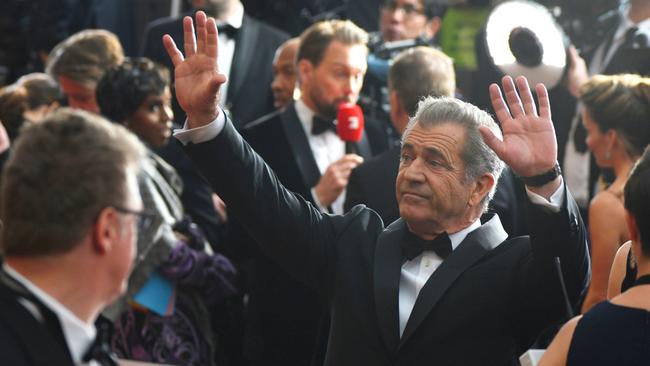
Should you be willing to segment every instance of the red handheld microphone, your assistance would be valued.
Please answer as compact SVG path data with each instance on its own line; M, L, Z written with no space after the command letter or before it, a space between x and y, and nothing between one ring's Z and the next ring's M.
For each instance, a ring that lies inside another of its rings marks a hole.
M364 127L364 116L360 107L353 103L341 103L338 108L336 130L337 130L337 134L342 140L350 142L357 142L361 140Z

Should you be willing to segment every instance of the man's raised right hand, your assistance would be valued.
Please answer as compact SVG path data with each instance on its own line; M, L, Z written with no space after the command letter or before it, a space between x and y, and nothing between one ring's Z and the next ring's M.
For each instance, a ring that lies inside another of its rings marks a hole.
M186 16L183 21L185 57L179 50L171 37L167 34L163 36L163 43L174 65L174 72L176 96L181 108L186 112L188 127L193 128L204 126L216 119L219 113L218 103L220 86L226 81L226 76L220 73L217 66L218 44L218 36L215 18L208 18L204 12L198 11L196 15L196 39L192 18Z

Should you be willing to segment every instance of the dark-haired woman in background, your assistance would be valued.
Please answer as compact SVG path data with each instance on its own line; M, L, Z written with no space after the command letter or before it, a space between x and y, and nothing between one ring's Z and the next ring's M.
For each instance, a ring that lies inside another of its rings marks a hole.
M553 366L557 365L578 366L624 365L628 366L647 365L650 359L650 344L647 337L650 332L650 323L648 319L650 312L650 149L646 149L631 174L624 189L625 217L631 241L631 249L637 259L638 278L632 283L632 287L620 295L596 305L585 314L569 321L560 331L543 356L538 366Z
M213 365L215 359L216 337L212 334L210 307L236 291L232 282L235 272L231 263L224 256L208 253L210 249L197 227L184 214L183 207L179 197L182 190L181 181L174 169L150 150L148 162L143 168L144 174L139 185L145 209L152 213L152 223L140 229L138 240L138 256L130 280L126 296L107 310L106 315L115 321L116 331L112 342L114 350L120 357L144 361L185 365ZM97 101L103 115L131 129L147 146L153 148L163 146L170 137L173 116L170 105L171 99L168 71L146 59L127 59L123 64L107 72L97 86ZM172 314L163 316L128 303L157 272L174 287L175 305Z
M610 185L596 195L590 203L589 212L589 230L591 242L592 277L590 286L582 308L583 313L607 297L607 286L611 267L618 248L629 239L624 217L623 190L630 171L634 164L650 141L650 79L634 75L614 75L610 76L598 75L591 78L580 90L580 101L584 104L583 115L583 122L587 131L587 144L600 168L610 168L616 177Z

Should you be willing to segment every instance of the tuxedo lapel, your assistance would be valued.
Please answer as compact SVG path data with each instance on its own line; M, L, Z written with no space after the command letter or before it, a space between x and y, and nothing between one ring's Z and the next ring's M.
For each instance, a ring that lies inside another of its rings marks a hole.
M286 111L281 116L282 125L286 139L301 175L307 191L317 183L320 178L320 171L315 160L302 125L297 115L294 104L292 103L286 107Z
M244 15L242 25L239 30L236 37L235 49L232 62L232 69L230 75L230 84L228 88L228 95L227 100L235 104L234 98L239 95L239 91L244 82L249 71L249 66L254 58L255 48L258 42L260 28L258 23L251 21L247 15Z
M374 268L374 286L375 304L378 321L382 336L388 350L392 353L397 349L399 338L399 319L398 296L400 276L402 260L400 241L403 236L404 230L407 230L405 222L401 219L399 219L385 229L378 239L375 251Z
M457 280L459 276L491 250L495 248L507 238L507 234L503 228L497 214L479 228L470 233L452 253L437 269L428 280L418 295L400 342L400 348L404 345L451 285Z
M361 140L355 143L346 143L346 152L348 153L352 152L357 154L361 156L365 159L368 159L372 157L372 152L367 135L365 131L363 131ZM348 144L352 145L352 151L347 151Z

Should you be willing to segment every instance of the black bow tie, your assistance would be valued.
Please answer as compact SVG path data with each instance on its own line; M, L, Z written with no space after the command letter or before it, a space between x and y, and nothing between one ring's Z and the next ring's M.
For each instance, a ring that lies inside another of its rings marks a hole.
M409 260L413 259L420 255L423 251L430 250L434 251L439 256L444 259L445 259L452 253L453 249L448 235L445 231L432 240L425 240L419 237L407 230L404 238L401 243L403 257Z
M332 120L327 120L315 115L314 115L312 123L312 128L311 133L314 135L319 135L329 130L330 130L336 133L336 126Z
M219 34L223 34L227 36L227 38L232 39L236 37L238 30L239 29L229 24L221 24L217 26L217 27Z
M111 345L111 340L113 332L113 325L110 320L101 316L94 322L97 329L97 334L95 340L86 353L83 358L83 362L86 363L93 360L102 366L118 366L118 361L116 355L112 352Z

